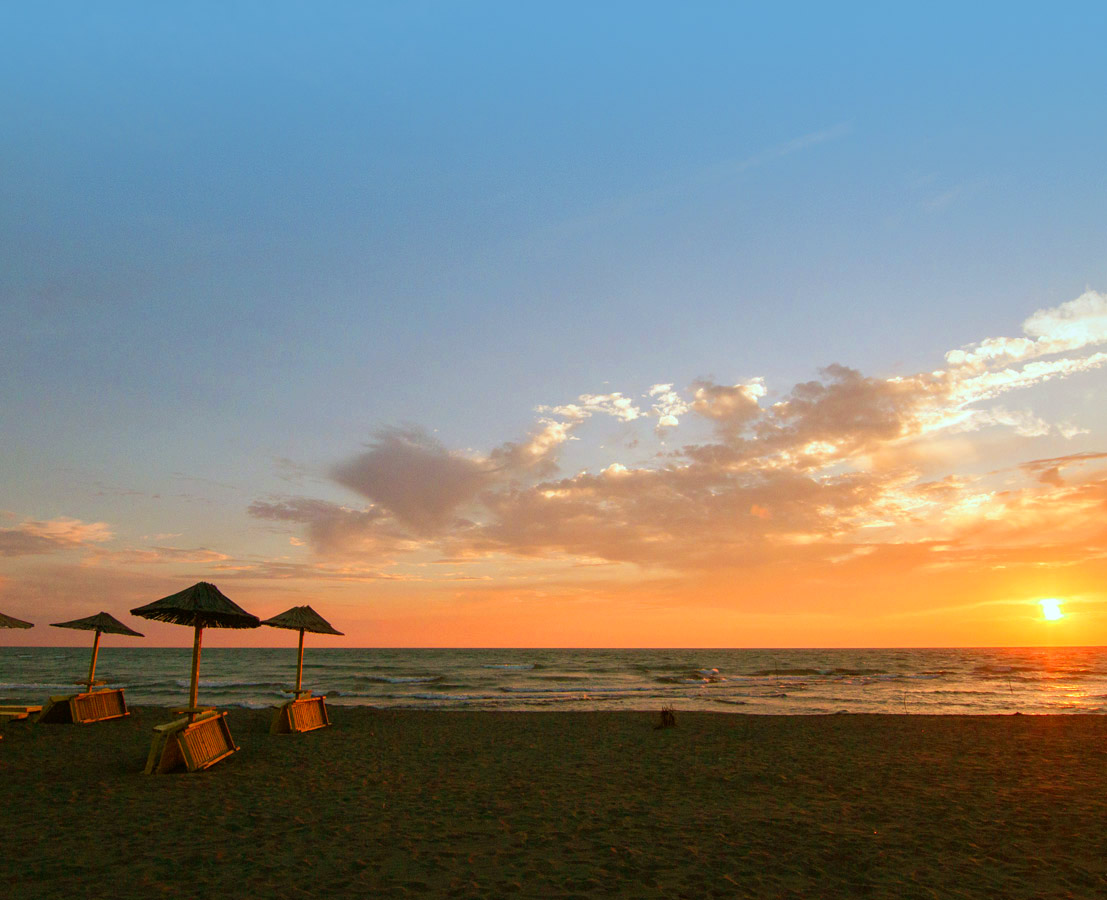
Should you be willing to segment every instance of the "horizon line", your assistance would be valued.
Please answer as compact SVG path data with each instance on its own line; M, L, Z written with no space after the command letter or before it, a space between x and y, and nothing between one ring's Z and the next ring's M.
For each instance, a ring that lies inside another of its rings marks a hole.
M802 650L818 651L849 650L883 651L906 650L1083 649L1107 649L1107 645L1067 644L1029 644L1023 645L981 644L977 645L821 646L705 646L647 646L625 647L599 646L512 646L505 645L475 646L431 645L421 646L311 646L311 652L341 650L497 650L520 651L533 650L556 651L585 650L596 651L688 651L711 650L744 651L775 651ZM3 644L0 649L88 649L85 644ZM274 645L205 646L202 651L238 649L289 649L293 644ZM191 643L176 645L120 645L111 649L191 649Z

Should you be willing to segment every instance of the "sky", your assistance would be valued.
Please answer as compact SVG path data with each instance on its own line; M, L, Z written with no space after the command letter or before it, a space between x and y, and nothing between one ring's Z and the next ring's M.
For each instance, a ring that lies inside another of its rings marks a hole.
M1 634L2 644L86 644L88 636L47 625L107 610L161 645L188 645L189 630L129 617L128 610L205 580L260 617L308 603L347 635L326 646L626 646L829 647L1107 644L1107 177L1107 84L1100 47L1107 11L1101 4L928 4L907 10L862 3L86 3L45 1L0 9L0 610L40 626ZM205 645L284 645L282 631L208 631ZM1063 617L1047 620L1040 599L1059 599Z

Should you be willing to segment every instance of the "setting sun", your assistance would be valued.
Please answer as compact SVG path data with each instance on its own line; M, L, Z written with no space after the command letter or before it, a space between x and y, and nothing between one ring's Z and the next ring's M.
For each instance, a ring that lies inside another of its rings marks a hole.
M1061 604L1059 600L1054 598L1041 599L1039 603L1042 608L1044 620L1055 621L1063 618L1064 614L1061 608Z

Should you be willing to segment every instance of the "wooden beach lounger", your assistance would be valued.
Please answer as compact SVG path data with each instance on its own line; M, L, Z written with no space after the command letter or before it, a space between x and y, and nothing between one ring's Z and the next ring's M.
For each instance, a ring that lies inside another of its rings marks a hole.
M275 710L270 730L273 734L305 732L329 726L330 722L324 698L320 696L301 696L287 702Z
M122 689L106 689L70 695L51 696L49 704L39 715L35 722L51 724L69 723L88 724L129 716Z
M33 713L41 712L42 706L0 706L0 722L26 719Z
M226 720L227 713L211 709L190 711L196 714L195 720L190 722L191 716L186 716L173 722L153 727L154 735L144 772L146 774L163 774L184 766L190 772L206 769L240 749L233 741ZM176 710L173 712L191 712L188 710Z
M42 710L42 706L36 705L11 705L7 706L0 706L0 725L10 721L15 721L27 719L32 714L38 713Z
M0 725L4 724L10 721L15 721L27 719L31 714L41 712L42 706L0 706ZM2 735L0 735L0 740L2 740Z

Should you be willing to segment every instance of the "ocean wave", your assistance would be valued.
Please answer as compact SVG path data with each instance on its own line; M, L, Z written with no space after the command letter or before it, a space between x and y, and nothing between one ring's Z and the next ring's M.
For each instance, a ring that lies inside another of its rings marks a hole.
M400 702L389 705L399 708L417 708L428 704L438 709L465 708L475 709L480 708L560 708L589 707L593 704L617 704L625 698L616 694L562 694L543 696L527 695L513 696L478 694L467 695L416 695L398 696L391 698ZM664 698L657 697L652 699L663 700ZM417 704L410 701L422 701Z
M341 691L332 689L321 694L328 699L341 699L345 700L353 698L356 699L377 699L383 696L390 696L377 693L366 693L348 690Z
M543 694L563 694L567 693L604 694L633 693L644 693L653 689L646 687L621 687L598 685L573 685L560 689L555 686L538 688L511 686L502 686L497 689L501 692L506 693L530 694L534 695Z
M935 696L953 696L957 695L972 696L981 696L998 697L1002 698L1003 695L991 690L951 689L938 689L913 691L908 693L908 698Z
M705 687L716 685L739 683L744 682L732 682L728 679L724 678L711 679L698 676L680 675L676 676L659 676L655 679L656 683L687 686Z
M654 680L660 683L683 684L705 684L726 682L730 680L725 676L721 675L718 668L704 668L686 672L656 676Z
M886 670L878 668L854 668L848 667L810 668L799 667L793 668L760 669L747 674L758 677L899 677L898 673L891 673Z
M430 701L445 701L457 703L462 702L489 701L497 701L502 699L501 695L489 694L412 694L410 695L390 695L390 699L410 699Z
M529 663L525 664L485 664L480 667L484 669L503 670L517 670L526 671L535 669L538 665L534 663Z
M30 682L32 683L0 683L0 692L37 691L44 691L51 690L76 692L78 685L70 682L60 683L56 682L46 683Z
M414 676L385 676L363 675L358 677L364 681L375 683L390 684L429 684L441 681L444 676L440 675Z
M535 676L535 680L540 681L564 682L579 681L587 681L597 673L581 674L561 673L563 674L552 674Z
M1029 673L1046 674L1040 666L1011 664L1003 664L985 663L975 667L974 672L978 674L1004 676L1021 673Z
M201 688L213 689L224 688L240 688L263 687L281 689L287 684L287 680L275 681L244 681L236 680L200 679L197 684ZM174 682L177 687L191 688L191 679L178 679Z

